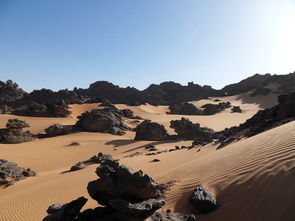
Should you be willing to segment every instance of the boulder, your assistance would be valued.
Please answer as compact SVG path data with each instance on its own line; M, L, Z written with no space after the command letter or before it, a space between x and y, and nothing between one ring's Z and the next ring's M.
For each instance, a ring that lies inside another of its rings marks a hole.
M206 104L202 106L204 115L213 115L220 112L225 109L231 107L231 103L229 102L222 102L218 104Z
M0 159L0 186L3 185L7 187L8 186L12 185L16 182L20 180L24 179L27 177L35 176L37 174L29 168L26 169L18 166L16 163L7 161L8 160Z
M177 133L177 137L181 138L182 139L195 140L195 144L204 144L212 142L215 135L215 133L213 130L206 128L200 127L200 124L196 123L197 124L192 123L189 119L185 118L181 118L181 120L174 120L170 121L170 128L175 129L173 130Z
M145 120L136 127L135 132L136 130L136 135L134 139L135 140L143 140L156 141L167 140L169 136L164 126L154 122L152 122L149 120Z
M48 208L47 213L48 211L48 216L43 219L43 221L73 221L80 215L80 211L87 201L87 199L83 197L79 197L78 199L74 200L69 203L62 205L53 205Z
M165 211L167 212L155 212L151 217L151 221L197 221L196 216L191 214L173 213L169 210Z
M117 161L111 160L104 160L96 171L97 175L101 178L97 180L89 182L87 189L90 196L100 204L114 209L125 214L141 218L146 218L152 214L164 204L163 196L160 185L155 182L152 178L140 171L134 172L128 167L120 165Z
M171 111L166 114L172 114L189 115L202 115L203 113L203 111L202 110L197 108L197 107L190 103L184 102L178 102L180 103L176 103L169 105L169 110Z
M191 197L190 196L190 201L193 207L202 213L207 213L213 211L217 209L219 205L214 196L207 190L203 187L203 186L199 185L193 190Z
M71 129L70 127L67 127L60 124L55 124L45 129L46 134L51 137L56 136L62 135L70 133Z
M95 132L102 132L109 133L117 135L121 135L125 134L125 131L131 129L125 125L120 114L118 114L116 110L108 109L110 108L106 108L104 109L98 109L83 113L82 115L77 118L79 119L77 122L75 126L76 128L84 131Z

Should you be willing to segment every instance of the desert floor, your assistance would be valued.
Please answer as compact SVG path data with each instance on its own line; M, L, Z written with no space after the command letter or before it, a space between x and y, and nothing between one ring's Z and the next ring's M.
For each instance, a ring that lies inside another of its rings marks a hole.
M190 207L187 202L189 195L195 186L199 184L203 185L215 194L221 205L216 211L205 215L199 215L200 219L205 221L222 220L244 221L248 220L295 221L295 121L246 139L238 141L218 150L214 144L194 148L190 150L185 149L172 152L163 153L155 156L144 156L147 151L143 148L148 144L154 144L160 151L184 145L191 145L192 141L164 142L140 141L134 141L135 132L128 132L123 136L115 136L110 134L81 132L68 135L36 140L20 144L0 144L0 158L15 162L21 167L29 167L38 173L37 176L20 181L10 187L0 189L0 221L40 221L45 216L48 206L55 203L66 203L82 195L90 199L85 207L96 207L97 203L89 197L86 188L88 182L98 178L94 172L97 165L91 165L80 171L65 173L72 165L80 161L88 159L99 152L110 154L124 164L136 170L140 169L151 176L159 183L178 181L167 194L165 208L180 212L190 212ZM272 94L252 98L247 94L237 96L218 98L223 101L229 101L234 105L240 105L244 113L232 113L227 109L220 113L212 116L184 116L214 130L221 130L227 127L238 125L256 113L259 109L273 106L276 102L276 96ZM41 118L0 115L0 127L4 127L8 119L12 118L25 119L30 125L30 130L34 133L43 133L45 128L55 123L74 125L78 116L85 111L97 108L98 104L71 105L72 118ZM168 127L171 119L181 119L181 115L167 115L168 107L145 105L137 106L115 105L119 108L128 108L133 110L136 115L161 123L173 135L173 131ZM214 103L215 97L210 99L193 102L197 107L209 102ZM79 142L81 146L67 146L74 141ZM134 157L125 157L136 152L139 154ZM156 158L161 161L156 163L149 162Z

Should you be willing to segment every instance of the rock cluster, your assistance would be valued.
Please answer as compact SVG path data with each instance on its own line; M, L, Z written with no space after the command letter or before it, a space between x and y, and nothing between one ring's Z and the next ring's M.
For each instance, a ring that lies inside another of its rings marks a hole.
M24 121L16 119L9 119L5 129L0 129L0 143L5 143L12 144L25 142L33 140L33 135L28 131L23 131L23 128L29 127L29 125Z
M213 130L206 128L200 127L200 124L196 123L197 124L192 123L189 119L185 118L181 118L181 120L174 120L170 121L170 128L175 129L173 130L177 133L177 137L182 139L195 140L194 143L196 145L200 144L204 144L212 142L215 135L215 133Z
M27 177L35 176L37 174L29 168L27 169L20 167L15 163L14 162L10 162L6 160L2 159L0 159L0 186L2 185L7 187L8 186L12 185L16 182L20 180L24 179Z
M136 127L135 132L136 130L136 135L134 139L135 140L143 140L156 141L167 140L169 136L164 126L154 122L152 122L149 120L145 120Z
M123 121L122 116L117 112L119 111L108 108L104 108L106 109L96 109L89 112L88 111L79 116L75 128L83 131L94 132L101 132L110 133L116 135L121 135L125 134L125 131L131 129L125 125Z
M190 103L186 102L179 102L177 103L176 103L169 105L169 110L171 111L166 113L168 114L172 114L187 115L202 115L203 113L204 112L200 109L199 109L194 105Z

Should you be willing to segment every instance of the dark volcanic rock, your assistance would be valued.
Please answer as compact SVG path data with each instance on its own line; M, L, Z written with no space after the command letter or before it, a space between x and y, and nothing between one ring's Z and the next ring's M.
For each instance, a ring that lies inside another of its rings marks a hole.
M181 120L174 120L170 121L170 128L173 128L179 138L184 139L195 140L195 144L204 144L212 142L215 135L215 133L212 129L204 128L200 127L200 124L196 123L197 124L192 123L189 119L185 118L181 118Z
M213 115L220 112L225 109L231 107L231 103L229 102L222 102L218 104L206 104L202 106L204 115Z
M104 132L113 134L118 135L122 135L126 132L124 131L129 129L123 122L122 117L116 110L108 109L110 108L107 108L103 109L99 109L93 110L90 112L86 112L84 113L80 116L77 118L79 119L75 126L76 128L84 131L95 132Z
M169 105L170 112L166 113L168 114L172 114L189 115L202 115L203 113L204 112L193 105L193 104L185 102L178 102L180 103L176 103Z
M25 142L34 140L33 139L33 135L28 131L23 131L22 129L26 127L29 127L29 125L24 121L16 119L9 119L7 124L6 125L7 128L5 129L0 129L0 143L3 143L12 144Z
M136 135L134 139L137 140L144 140L157 141L166 140L169 136L164 126L154 122L151 122L150 120L146 120L144 121L136 127L135 132L136 130Z
M207 213L217 209L219 205L218 203L212 194L202 186L198 185L193 191L193 192L191 196L190 201L193 207L202 213Z
M16 119L9 119L7 124L6 125L7 128L12 129L21 129L27 127L29 127L29 124L24 121Z
M20 180L24 179L27 177L35 176L37 174L29 168L27 169L20 167L15 163L14 162L10 162L6 160L2 159L0 159L0 185L9 186Z
M45 129L46 134L49 136L54 137L52 136L57 136L66 134L70 133L71 129L70 127L61 125L59 124L55 124Z
M10 80L9 80L5 83L1 81L0 82L0 104L7 104L23 98L23 97L28 94L20 88L19 87L17 84Z
M231 112L233 113L237 112L235 113L242 113L242 108L241 110L240 106L234 106L233 108L232 106Z
M42 220L45 221L74 221L80 215L80 211L87 201L87 199L83 197L79 197L78 199L74 200L69 203L62 205L53 205L49 207L47 211L49 215Z
M89 159L88 160L79 162L71 167L70 170L70 171L74 171L83 169L84 168L88 165L95 164L99 164L106 160L113 160L112 156L105 154L104 154L100 152L100 153L97 154L99 155L95 155Z

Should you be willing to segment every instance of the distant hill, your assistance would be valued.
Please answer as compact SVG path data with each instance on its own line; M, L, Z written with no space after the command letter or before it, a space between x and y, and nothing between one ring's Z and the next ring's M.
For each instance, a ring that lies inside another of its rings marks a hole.
M145 103L148 103L156 105L165 105L180 102L203 99L212 96L223 96L241 94L253 90L257 91L253 94L266 93L268 91L264 87L270 84L275 83L279 85L279 90L283 93L287 93L295 91L295 72L287 75L277 75L263 74L265 75L256 74L237 83L228 85L220 90L216 90L210 86L201 86L190 81L187 85L183 85L171 81L158 84L153 84L142 91L132 87L123 88L106 81L98 81L91 84L87 89L75 88L72 90L62 90L55 92L49 89L34 90L33 92L27 93L23 90L15 83L10 80L5 83L0 81L0 104L6 104L12 106L16 106L26 104L31 102L48 104L64 102L69 103L79 103L92 102L104 100L108 100L113 103L120 103L132 105L137 105Z

